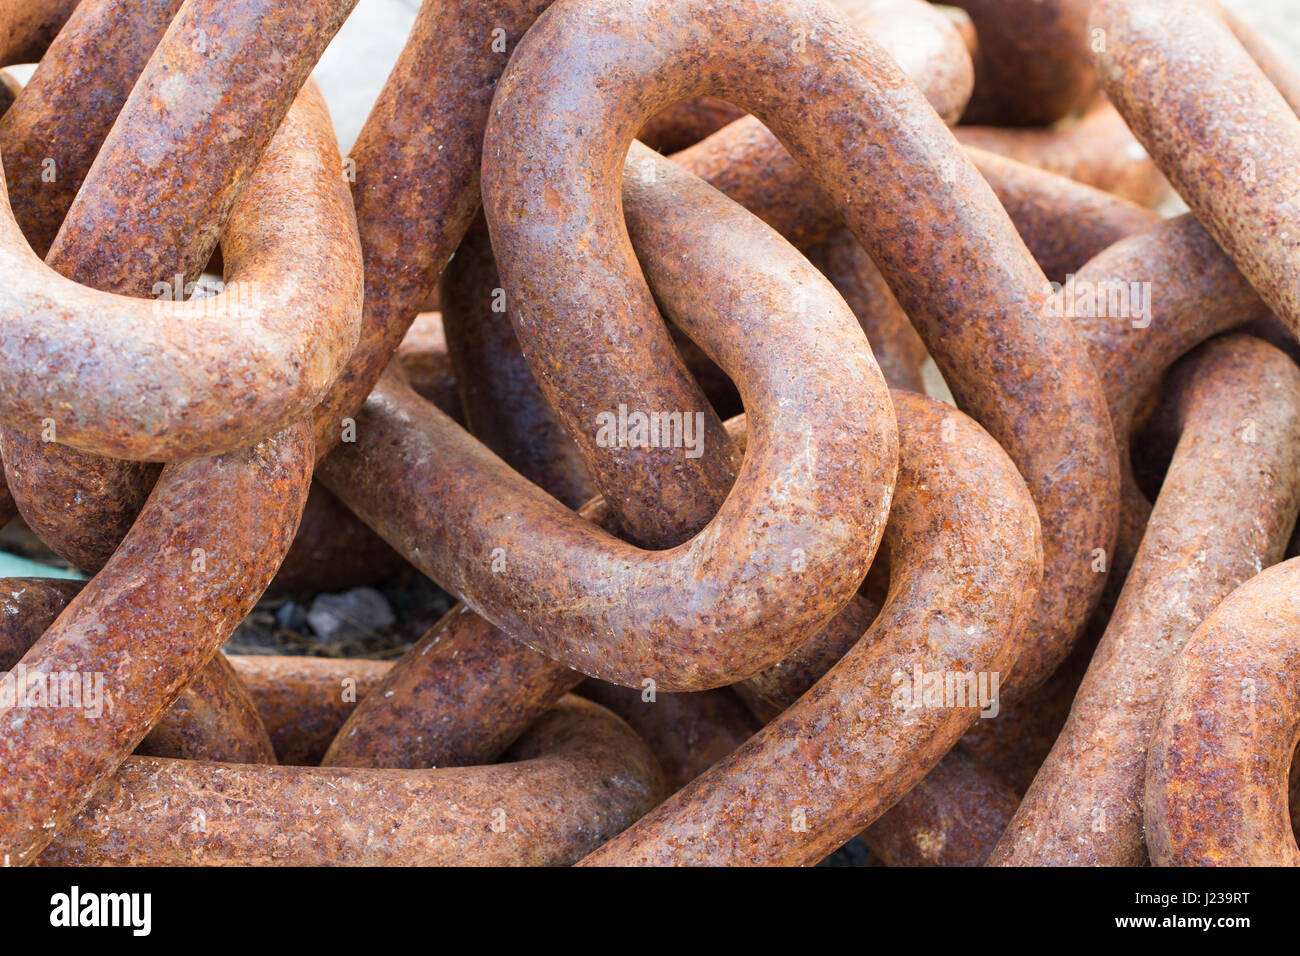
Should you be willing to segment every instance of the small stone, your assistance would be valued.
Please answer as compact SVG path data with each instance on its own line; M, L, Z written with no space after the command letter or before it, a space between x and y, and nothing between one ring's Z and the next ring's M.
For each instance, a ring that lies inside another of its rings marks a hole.
M302 633L308 626L308 619L307 610L303 605L293 601L288 601L275 612L275 619L277 624L281 629L298 633Z
M313 631L323 640L330 641L349 636L358 636L391 626L395 621L395 616L387 600L377 590L367 587L360 587L336 594L321 594L314 599L306 618Z

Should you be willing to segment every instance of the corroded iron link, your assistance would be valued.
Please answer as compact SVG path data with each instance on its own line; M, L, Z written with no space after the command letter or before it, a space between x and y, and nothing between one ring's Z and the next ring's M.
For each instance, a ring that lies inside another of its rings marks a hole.
M24 558L72 563L93 578L0 580L0 863L7 865L812 865L856 839L878 866L1300 864L1299 681L1300 539L1300 70L1215 0L865 0L426 0L348 158L311 72L359 0L0 0L0 68L36 64L0 75L0 525ZM311 655L391 640L373 660L262 654L288 638ZM398 619L360 635L348 608L383 599Z

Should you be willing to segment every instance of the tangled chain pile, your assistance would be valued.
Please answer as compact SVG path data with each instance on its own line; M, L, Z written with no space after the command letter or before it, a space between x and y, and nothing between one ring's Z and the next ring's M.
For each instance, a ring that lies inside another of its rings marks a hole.
M39 62L28 85L0 84L0 442L3 520L15 515L91 581L0 581L0 862L7 864L814 864L859 834L886 865L1299 863L1290 772L1300 729L1300 559L1288 561L1300 490L1300 75L1212 0L960 0L961 11L901 0L428 0L351 156L343 158L311 70L358 0L0 0L0 65ZM406 560L461 601L398 662L224 655L218 650L272 582L360 583ZM932 357L958 407L926 397L923 365ZM1172 186L1191 212L1157 216Z

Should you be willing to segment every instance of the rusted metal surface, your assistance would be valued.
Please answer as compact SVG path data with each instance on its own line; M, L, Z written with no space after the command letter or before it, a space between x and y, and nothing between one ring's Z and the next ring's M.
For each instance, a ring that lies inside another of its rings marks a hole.
M184 689L138 748L136 752L169 757L262 763L275 761L271 743L248 693L220 653ZM12 578L0 580L0 671L12 670L86 584L80 581L42 578Z
M638 132L637 139L658 152L674 152L688 147L732 122L744 116L744 110L714 97L700 97L672 104L646 122Z
M21 84L17 79L7 72L0 72L0 118L8 111L21 90Z
M414 390L463 425L465 415L461 406L457 381L448 349L442 314L438 312L427 312L419 314L405 335L394 356Z
M1272 45L1269 39L1260 35L1222 3L1217 3L1217 12L1242 46L1256 62L1289 105L1293 112L1300 113L1300 71Z
M967 108L974 82L974 70L968 47L960 32L948 17L929 3L916 0L830 0L854 32L870 38L886 50L901 70L911 78L946 123L954 124Z
M1108 290L1138 287L1150 308L1149 314L1111 315L1111 309L1075 309L1070 321L1083 339L1102 378L1111 409L1114 430L1121 452L1123 487L1120 531L1111 563L1117 582L1122 581L1140 540L1151 507L1133 478L1129 446L1141 402L1176 359L1212 335L1264 318L1270 310L1194 216L1187 215L1160 223L1149 230L1115 244L1078 271L1075 284L1085 288Z
M831 645L833 649L830 653L825 654L817 669L809 673L811 674L799 679L803 681L805 686L818 676L845 648L853 643L862 632L868 622L870 622L871 614L867 614L855 622L854 626L847 627L842 630L839 640ZM1132 229L1138 228L1138 225L1143 225L1152 220L1148 213L1144 213L1135 208L1125 221L1127 227L1126 232L1131 232ZM1091 252L1101 245L1108 245L1109 238L1115 233L1108 233L1100 242L1095 240L1096 246L1088 247L1082 252L1078 252L1077 257L1072 264L1077 264L1086 259ZM1102 216L1094 217L1079 217L1085 224L1090 224L1095 219L1099 219L1105 222L1106 217ZM484 315L484 311L486 307L486 303L481 298L478 301L478 315ZM482 328L482 321L472 324L473 332L481 332ZM647 251L645 255L653 255L654 245L647 245L647 243L643 243ZM1053 229L1049 231L1054 234L1061 232L1059 224L1053 224ZM482 378L471 378L475 386L481 386ZM485 255L480 248L476 255L479 256ZM458 265L452 266L452 272L455 272ZM1102 207L1106 203L1110 202L1110 200L1103 200ZM1088 225L1083 225L1084 230L1092 227ZM1044 229L1043 232L1048 234L1049 230ZM482 295L482 286L480 286L480 295ZM525 381L525 385L530 385L530 382ZM399 692L398 698L402 697ZM361 724L360 719L356 722ZM1046 177L1049 179L1055 178L1053 177ZM1129 224L1139 224L1137 225L1127 225Z
M1182 435L1117 606L1073 704L1069 719L992 859L1001 864L1058 865L1140 865L1146 861L1141 808L1147 748L1167 671L1187 639L1219 602L1245 580L1281 559L1300 506L1300 369L1277 349L1245 336L1215 340L1179 366L1166 392L1178 400Z
M975 90L963 118L966 122L1014 126L1046 125L1086 105L1098 85L1089 57L1088 15L1092 0L958 0L955 4L969 13L977 40L975 54Z
M365 287L361 338L342 375L315 411L318 456L323 456L341 440L347 422L359 410L416 316L434 291L437 280L479 209L479 180L484 126L496 85L518 41L552 0L510 0L486 5L478 0L446 0L422 4L407 42L349 157L356 167L353 195L363 252ZM437 62L443 67L431 73L428 64ZM493 49L493 37L500 37L500 49Z
M393 665L385 661L266 655L230 655L230 664L246 686L271 740L280 763L295 766L318 766L333 739L358 702L375 689Z
M1123 490L1120 528L1114 550L1104 557L1111 573L1095 621L1098 638L1117 599L1145 530L1151 506L1134 479L1129 449L1141 402L1161 381L1175 361L1209 337L1239 326L1263 321L1269 310L1194 216L1184 216L1160 223L1114 244L1077 271L1073 279L1078 289L1102 290L1104 296L1123 289L1124 310L1061 307L1086 344L1103 382L1121 455ZM1015 703L993 720L980 722L976 737L961 744L1009 784L1026 786L1063 725L1056 718L1042 723L1044 706L1068 711L1075 688L1066 674L1060 700ZM958 817L980 813L979 802L963 791L952 790L931 798L942 808L946 800L958 801L935 817ZM889 819L877 823L877 829L889 826ZM930 787L922 780L919 792ZM1136 288L1137 299L1128 298Z
M461 766L495 759L557 699L583 681L583 675L524 646L463 605L458 605L421 639L387 674L344 723L321 761L324 766L417 768L432 766Z
M323 486L313 483L296 536L270 587L275 591L309 592L340 591L392 578L409 566L385 542L359 520Z
M1059 128L1035 129L965 126L958 127L954 132L962 145L980 148L1084 183L1146 207L1154 207L1170 194L1169 184L1115 109L1102 98L1076 121Z
M289 8L272 0L241 0L237 3L186 0L131 90L51 248L50 259L69 276L95 274L99 286L124 294L148 295L153 283L179 274L192 281L207 263L241 193L323 50L355 5L355 0L308 0ZM148 235L153 244L123 243L121 231L110 237L98 225L110 221L131 235ZM123 180L149 182L158 195L110 189L111 184Z
M1158 865L1300 865L1300 855L1288 810L1288 773L1300 734L1300 708L1297 703L1297 623L1300 619L1300 560L1293 559L1256 575L1229 595L1196 630L1173 661L1152 732L1145 779L1144 824L1151 860Z
M311 434L301 421L251 449L167 466L126 539L99 550L104 569L16 665L40 680L55 672L93 682L112 703L108 710L12 707L0 713L0 805L4 808L0 847L8 862L25 863L56 836L194 679L265 588L289 544L305 502L313 455ZM313 317L302 346L314 354L320 334L342 362L359 316L359 248L330 125L318 93L309 89L277 134L281 113L244 132L275 144L239 200L252 207L227 230L228 262L255 265L279 233L281 264L314 247L318 252L303 289L267 289L268 297L312 295L327 279L334 283L334 315ZM169 735L163 727L153 745L198 755L270 759L269 743L249 707L227 675L188 692ZM257 321L244 331L236 323L208 330L216 342L197 339L191 324L184 352L177 351L174 369L196 361L194 345L232 348L238 331L273 363L293 354L282 350L296 331L281 298L275 313L245 312ZM192 2L177 19L181 27L210 27L228 46L214 61L223 63L257 5L223 9L215 16L235 33L221 34L206 5ZM112 359L124 347L110 336L130 330L130 301L99 295L95 346ZM10 220L13 262L57 285L66 300L95 294L55 275L32 254ZM261 147L241 161L229 152L205 158L226 163L217 173L232 185L202 199L219 210L236 201L234 183L253 166ZM75 387L86 373L43 354L32 357L50 385L62 378ZM195 53L191 37L183 36L150 61L161 74ZM74 469L65 485L39 483L32 499L48 510L83 478ZM62 260L57 240L50 260L91 273L97 287L115 282L111 265L98 272L92 258ZM28 447L31 457L15 462L14 442L4 443L11 476L42 466L40 445ZM151 84L142 80L134 93L148 104L123 114L158 123ZM307 380L326 375L309 388L323 390L330 372L306 361L303 372L286 368L265 370ZM184 112L184 90L163 79L157 86L172 111ZM55 420L71 421L59 440L77 433L78 400L67 398ZM102 472L105 499L121 512L121 487L109 468ZM42 313L38 303L25 296L5 329ZM120 231L105 260L114 267L134 244ZM112 183L96 187L93 168L77 200L89 202ZM120 439L131 437L130 422L116 421L110 430ZM301 73L291 84L306 80L306 70L285 61L278 68ZM133 126L118 123L129 153ZM80 219L75 203L60 237ZM155 387L167 365L149 366ZM118 385L128 387L139 371L123 375ZM153 235L145 215L138 236ZM149 319L151 306L140 304L135 313ZM112 134L98 161L108 163ZM241 357L213 354L227 366ZM250 742L244 751L231 744L242 738ZM178 167L182 179L199 170ZM203 113L210 126L223 117ZM273 419L257 430L281 428ZM285 200L296 192L300 210ZM180 189L167 200L185 202ZM53 300L51 316L65 315ZM23 337L5 355L13 359ZM316 396L298 402L304 412ZM182 74L197 82L199 69ZM114 300L122 316L111 320Z
M459 605L397 663L357 707L331 745L323 764L345 766L387 766L464 765L493 760L559 696L581 683L583 675L519 643ZM670 788L675 791L750 735L756 728L723 693L659 694L653 681L627 689L588 680L584 694L600 687L599 701L612 708L646 736L665 769ZM875 614L859 615L853 601L825 633L857 641ZM581 511L585 518L609 529L614 521L602 501L594 501ZM787 687L793 665L783 661L763 686ZM757 678L735 686L748 702ZM728 428L743 446L743 423L728 423ZM636 707L636 698L648 696L647 707ZM827 659L813 677L819 676L834 659ZM672 706L652 707L660 699Z
M1104 557L1111 574L1099 610L1098 636L1115 604L1145 530L1151 507L1133 477L1129 446L1141 400L1155 388L1175 361L1210 336L1265 317L1269 309L1193 216L1184 216L1157 224L1114 244L1077 271L1073 279L1078 289L1125 291L1125 311L1112 314L1112 308L1061 308L1083 339L1103 382L1121 455L1123 490L1120 528L1114 550ZM961 744L1011 785L1037 770L1036 759L1047 754L1061 725L1054 720L1041 725L1034 714L1045 702L1008 705L996 719L981 723L977 737ZM961 804L942 811L952 818L980 811L977 802L958 789L935 797L937 804L951 798ZM1067 678L1066 701L1055 701L1049 706L1068 709L1073 693ZM1146 315L1131 308L1135 303L1150 307ZM1139 297L1132 301L1128 296L1136 287Z
M624 525L633 515L650 525L668 510L683 524L713 515L720 467L683 469L680 459L598 448L584 417L619 398L668 409L694 407L700 399L673 356L628 241L611 223L616 206L607 183L640 123L663 102L709 92L743 103L764 119L828 195L841 196L841 213L883 272L964 407L1003 443L1027 477L1043 520L1047 567L1043 601L1012 680L1025 691L1044 680L1068 653L1105 580L1089 567L1094 548L1110 549L1117 517L1118 462L1099 381L1067 323L1041 321L1049 287L989 190L930 108L883 53L823 5L768 4L759 20L687 0L651 12L645 3L629 0L597 10L563 2L551 8L523 41L500 85L485 143L485 206L519 338L539 380ZM807 48L796 53L777 39L807 31ZM791 85L790 76L816 76L816 95ZM794 57L822 68L808 75L791 68ZM610 327L622 329L617 351L606 349ZM860 182L861 192L844 196L843 182ZM653 36L665 52L652 55L645 45ZM682 484L693 493L689 509L681 505ZM833 89L856 105L847 115ZM513 160L522 143L529 163ZM957 260L963 267L946 273L943 264Z
M737 693L755 715L766 722L780 714L809 689L861 639L880 612L880 603L861 596L852 602L824 629L785 658L761 672L734 686Z
M358 418L358 440L322 463L317 473L336 494L413 563L516 638L581 666L587 673L634 687L650 677L664 690L701 689L734 681L783 656L835 611L815 598L841 580L865 576L867 561L859 538L848 553L827 539L829 527L802 528L787 519L789 530L773 555L750 540L768 514L746 513L743 499L721 513L711 532L678 549L650 553L625 543L580 519L517 475L391 375L377 388ZM856 566L828 570L833 579L812 580L818 557L836 552ZM755 586L785 598L766 607ZM806 566L792 552L798 547L808 557ZM874 490L878 489L884 482L863 481ZM708 568L707 583L700 578L699 568ZM815 533L818 545L803 539Z
M1066 178L969 146L967 153L994 190L1038 264L1050 280L1061 283L1095 256L1121 239L1154 226L1160 219L1153 212L1112 195Z
M20 509L53 549L88 570L96 570L124 534L154 478L142 465L97 461L72 449L146 460L223 452L265 437L317 402L347 356L356 328L360 281L329 256L329 249L346 249L353 221L337 165L312 169L291 154L281 162L306 208L286 203L282 188L268 193L251 184L269 220L287 217L280 255L259 264L260 245L276 238L276 231L235 226L226 237L249 267L226 275L228 303L134 302L94 293L158 297L156 283L188 284L208 261L241 193L324 46L349 13L356 0L315 0L290 10L271 0L186 0L137 81L126 62L94 83L117 94L132 89L55 239L44 268L4 216L12 270L41 284L10 300L4 354L19 375L5 377L4 457ZM31 325L68 325L64 335L34 346ZM288 304L306 296L329 308L325 315L308 308L294 323ZM164 25L156 15L140 11L139 36ZM289 279L284 250L290 245L305 271ZM155 357L146 383L129 360ZM78 318L96 318L90 338L76 333ZM151 183L152 189L116 190L122 181ZM87 28L98 36L114 24L101 19ZM327 123L324 131L297 135L334 140ZM29 494L17 487L18 456ZM59 446L46 442L51 419Z
M591 498L595 491L570 442L560 437L553 410L541 395L510 327L502 319L509 311L485 234L472 229L444 278L445 322L451 333L452 353L471 408L470 429L513 466L573 507ZM842 4L856 26L872 33L922 86L934 90L936 105L942 108L945 96L964 100L960 50L955 52L951 27L926 5L894 0L856 0ZM859 252L850 263L834 270L831 278L843 277L840 288L857 283L858 313L875 345L868 322L880 322L879 339L903 342L908 353L897 365L918 364L925 354L895 303L865 256ZM701 357L685 353L683 357L710 399L720 390L704 379ZM707 98L684 101L686 114L718 101ZM919 379L913 374L906 383L919 388ZM777 141L768 134L768 141L778 150ZM867 273L860 280L850 272Z
M331 748L326 764L379 766L472 763L493 759L557 697L574 687L583 676L511 639L462 607L455 609L398 664L382 684L382 692L367 696ZM515 469L575 508L594 493L570 439L563 435L522 356L498 290L499 281L482 221L467 234L444 277L442 295L453 358L459 366L470 428ZM682 766L696 766L679 750L684 737L670 734L660 721L654 722L667 748L677 747L669 774L673 790L681 785ZM424 345L432 367L443 368L435 356L442 345L441 326L428 322ZM608 510L597 504L583 513L609 529ZM671 712L695 714L693 707L681 702Z
M0 671L9 671L38 639L68 604L84 588L84 582L49 578L0 578Z
M945 756L924 779L924 786L915 787L860 835L877 856L888 866L979 866L985 863L1019 803L1018 795L978 761L958 749Z
M1131 232L1152 220L1148 213L1142 213L1136 210L1122 217L1123 223L1117 234L1124 234ZM1110 239L1114 239L1116 232L1107 234L1101 241L1090 247L1084 247L1084 251L1075 253L1073 259L1065 259L1073 267L1086 260L1091 253L1101 247L1109 244ZM1039 230L1039 234L1051 237L1059 237L1064 233L1069 234L1070 230L1061 230L1061 215L1053 215L1044 219L1048 222L1047 228ZM1071 222L1082 222L1082 230L1095 229L1092 223L1098 220L1105 221L1102 217L1078 217L1078 219L1070 219ZM852 643L856 635L851 630L842 637L838 650ZM831 652L831 659L835 656L835 652ZM1010 164L1001 163L1004 168ZM826 662L822 662L822 667L826 666ZM1044 202L1043 206L1048 207Z
M193 680L180 693L135 750L136 755L249 764L273 764L277 762L272 742L250 694L223 654L217 653Z
M772 132L756 117L743 117L674 156L684 167L745 206L801 248L826 238L840 221L834 200L828 199ZM950 24L934 18L928 4L910 4L891 10L888 4L866 3L857 10L845 10L853 26L886 49L945 119L954 122L966 103L972 81L964 46ZM923 51L923 55L906 56L908 49Z
M673 550L648 552L616 540L573 518L430 408L422 408L398 381L377 390L358 419L358 440L321 464L318 474L335 493L404 555L507 632L585 672L629 687L653 677L665 691L703 689L740 679L777 660L820 627L852 597L873 556L890 490L896 453L885 388L855 318L807 262L792 262L778 236L749 228L751 217L646 150L643 161L655 168L653 194L628 206L650 205L667 187L698 192L701 205L679 208L659 201L664 214L634 225L653 247L668 248L663 233L676 231L692 249L725 251L737 270L717 280L739 288L778 287L770 262L796 269L818 323L798 323L781 330L782 349L769 350L771 302L754 295L752 306L721 311L716 301L694 303L699 284L687 265L667 257L652 273L660 298L681 327L726 369L762 413L736 486L706 533ZM754 237L746 249L729 242L730 231L710 227L733 220ZM524 543L540 534L557 546L550 554ZM783 452L788 447L805 448L809 469ZM496 497L495 517L474 501ZM506 563L507 573L492 572L493 553ZM774 501L765 489L788 488ZM469 563L455 559L455 552L477 557ZM792 380L803 385L796 396L787 386ZM771 403L783 387L781 407Z
M80 0L5 0L0 5L0 66L34 62L44 53L55 36L77 7Z
M166 461L220 453L260 441L280 423L310 410L339 371L356 340L361 304L360 250L332 129L318 90L304 92L295 118L280 128L277 139L239 199L223 237L227 289L213 298L193 301L149 301L101 291L71 281L37 259L10 218L0 215L0 266L11 279L4 288L0 410L7 422L38 435L51 426L60 445L125 458ZM92 275L86 266L61 257L58 242L49 258L74 277ZM93 281L106 289L118 281L107 271ZM79 196L98 191L92 173ZM130 273L152 283L158 273ZM60 236L80 211L75 204ZM148 362L147 377L136 371Z
M183 0L83 0L41 57L36 70L12 108L0 120L0 147L13 215L35 253L44 260L98 152L138 78ZM94 69L78 69L79 65L93 61Z
M1076 692L1100 637L1093 633L1095 615L1071 654L1046 682L1014 705L1000 709L996 718L979 720L953 753L963 752L979 760L981 777L991 776L1009 787L1019 798L1027 790L1049 752L1066 721ZM997 835L1001 835L1019 802L1011 806ZM957 798L968 807L979 805L973 800L965 800L959 792ZM986 854L994 849L991 842L985 846ZM925 789L924 780L917 790Z
M892 389L902 389L925 393L921 367L928 356L924 344L913 328L907 315L894 297L883 277L854 235L847 230L841 230L828 239L807 251L808 258L832 283L858 318L886 381Z
M887 534L892 573L886 605L862 640L805 695L738 750L584 861L596 865L631 864L811 863L820 859L890 807L930 769L978 715L978 706L900 707L898 687L918 666L931 673L1001 671L1014 659L1016 641L1033 610L1043 563L1038 523L1026 486L1004 451L964 415L917 395L895 394L901 439L899 487Z
M70 674L96 682L113 707L97 714L87 709L13 706L0 711L0 854L14 864L28 862L69 824L102 782L134 750L157 719L214 654L263 591L290 542L305 501L311 471L312 438L302 422L250 450L167 466L132 530L105 567L18 663L30 675Z
M0 431L0 450L10 492L26 523L51 550L89 574L101 570L134 523L160 472L160 465L131 462L130 468L119 460L87 456L51 443L45 446L16 431ZM67 480L58 480L57 474L73 476ZM57 458L62 464L52 465Z
M647 744L663 769L667 795L676 792L749 739L761 725L729 689L680 694L653 694L638 688L626 688L589 678L578 687L579 694L606 707L624 719Z
M1081 187L1068 187L1069 200L1081 214L1064 213L1060 187L1050 199L1043 196L1041 183L1051 184L1053 177L1025 176L1017 164L991 156L979 156L981 171L996 170L995 183L1006 183L998 198L1013 200L1010 207L1021 229L1029 228L1028 238L1032 248L1054 242L1061 251L1055 254L1052 267L1062 278L1112 241L1154 223L1153 215L1100 195L1095 198ZM783 668L788 678L790 669L803 665L804 675L794 678L790 686L802 691L857 638L851 629L838 639L823 645L818 656L810 646L799 663L791 661ZM984 812L980 802L959 788L949 788L946 794L927 794L928 785L923 784L915 799L927 805L943 805L942 801L955 795L965 805L956 809L955 817L971 819ZM752 704L765 708L760 713L770 717L789 701L780 694L771 695L766 706L752 698L751 680L743 691ZM990 821L983 843L969 855L968 862L979 862L988 852L996 836L991 818L986 814L983 818ZM884 841L890 839L888 830L895 820L885 820L877 827ZM906 835L895 833L892 838L896 845ZM1028 188L1020 188L1020 180L1028 180Z
M569 507L576 509L598 495L576 442L565 433L551 405L543 395L522 352L509 317L509 304L496 267L485 221L480 217L462 242L442 281L440 298L447 349L453 368L468 429L511 467Z
M532 72L531 64L512 68L500 85L485 146L486 207L516 328L543 389L625 530L636 540L658 547L676 545L702 527L717 511L735 476L737 461L723 452L728 446L722 426L681 363L639 273L632 247L612 224L624 151L643 122L683 95L716 93L739 103L753 96L739 88L689 90L690 79L673 77L661 90L638 90L648 104L588 104L586 110L611 112L602 117L600 140L580 145L583 155L595 155L590 168L605 169L603 190L582 173L588 162L556 162L552 168L528 170L534 182L547 181L545 196L493 159L494 144L512 141L526 153L568 149L559 139L551 143L523 114L547 115L546 89L518 85L511 77ZM684 412L703 411L706 448L718 449L692 459L679 450L600 447L588 420L593 413L622 407ZM577 261L562 255L544 262L530 235L551 231L564 237L561 246L582 251L586 281L554 287L555 272L570 269ZM532 37L575 13L571 4L552 8L521 47L536 58ZM815 36L819 26L834 29L815 20L784 24L789 37ZM560 323L565 335L540 343L528 330ZM598 68L593 61L573 81L578 90ZM582 341L581 360L560 358ZM733 18L718 10L718 19L729 19L731 35L742 32ZM612 21L600 25L602 36L617 25ZM588 54L575 48L571 58L582 61ZM516 88L528 90L528 96L509 97ZM619 345L613 352L603 348L609 340ZM606 302L628 303L614 311ZM782 13L773 11L773 32ZM589 365L593 373L570 374ZM939 18L959 46L954 30ZM572 130L585 124L574 117ZM581 26L569 29L576 39Z
M1050 279L1060 279L1118 238L1156 222L1155 214L1079 182L970 146L966 153L994 190L1023 239ZM762 126L748 132L736 124L675 155L674 159L749 209L801 248L807 248L831 236L842 224L834 203L822 194L797 163ZM1089 251L1079 254L1074 248L1083 243Z
M563 699L516 744L503 764L481 767L411 770L263 767L140 758L128 759L69 828L41 857L42 864L303 865L558 865L574 862L628 825L658 800L663 786L661 773L645 744L621 720L594 703L570 696Z
M1105 92L1184 200L1276 314L1300 335L1300 231L1286 226L1294 219L1300 181L1294 158L1300 151L1300 118L1241 43L1210 0L1097 0L1090 19L1094 28L1103 31L1107 42L1094 58ZM1213 75L1207 75L1205 64L1214 64Z
M16 108L0 119L0 157L13 216L35 253L44 259L82 182L132 86L180 3L172 2L125 5L114 0L96 0L78 5L68 30L44 38L38 68ZM125 464L52 447L37 449L15 432L11 457L32 459L34 470L52 473L36 480L53 499L65 487L67 491L53 508L36 501L28 506L28 520L43 540L64 557L90 572L100 568L129 528L158 475L158 467L142 463ZM90 56L99 61L96 70L67 69ZM22 489L22 477L14 479Z
M484 763L493 760L558 698L577 686L584 676L516 641L462 605L457 605L390 670L374 693L367 694L329 747L324 765L417 767ZM439 297L446 315L423 314L410 328L396 356L411 386L445 412L450 409L449 391L457 409L464 408L467 427L510 466L567 505L576 508L593 497L594 490L571 440L564 434L525 362L510 324L486 230L481 216L467 233L443 277Z
M5 863L392 864L812 864L857 834L889 865L958 864L1157 862L1300 862L1287 814L1300 805L1296 710L1282 568L1241 583L1283 555L1300 501L1300 353L1290 232L1300 74L1211 0L1099 0L1089 24L1089 0L968 1L968 18L915 0L428 0L350 159L343 161L308 71L355 1L0 2L0 64L46 53L30 86L0 94L0 148L13 215L0 217L0 365L0 519L20 509L40 538L97 576L77 586L14 579L1 591L0 666L37 678L39 698L0 698L0 853ZM392 574L407 561L461 599L399 662L225 658L218 649L266 587L344 587ZM158 304L156 284L208 269L254 297ZM1167 185L1158 168L1189 198L1193 214L1162 222L1147 207ZM963 412L920 396L932 356ZM48 696L87 677L100 692L69 707Z

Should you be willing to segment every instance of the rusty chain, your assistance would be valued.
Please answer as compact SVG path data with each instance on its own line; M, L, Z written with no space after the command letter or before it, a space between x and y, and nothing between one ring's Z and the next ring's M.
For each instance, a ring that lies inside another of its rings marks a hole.
M1298 865L1297 552L1300 548L1300 72L1215 0L960 0L957 11L908 0L428 0L347 159L312 71L358 0L0 0L0 65L37 64L26 84L0 72L0 515L89 580L13 577L0 582L0 860L6 864L809 865L859 837L883 865ZM268 593L316 593L424 577L447 591L452 607L394 660L227 653L222 648Z

